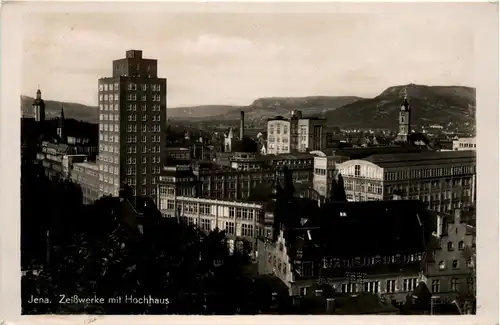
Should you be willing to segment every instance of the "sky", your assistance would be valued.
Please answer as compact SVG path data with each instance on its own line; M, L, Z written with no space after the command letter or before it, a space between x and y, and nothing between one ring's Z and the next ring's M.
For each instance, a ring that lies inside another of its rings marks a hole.
M388 87L402 84L453 85L474 86L474 26L485 4L434 4L388 3L377 5L376 10L366 4L334 6L329 10L287 11L284 4L272 6L272 10L256 10L246 13L239 10L198 10L178 12L169 11L169 4L162 4L162 10L155 12L109 12L104 11L38 12L28 13L24 18L22 73L22 94L33 97L39 84L45 99L75 102L97 106L97 79L112 75L112 60L123 58L127 49L143 50L143 57L159 59L159 76L167 78L168 107L216 104L247 105L259 97L283 96L346 95L374 97Z

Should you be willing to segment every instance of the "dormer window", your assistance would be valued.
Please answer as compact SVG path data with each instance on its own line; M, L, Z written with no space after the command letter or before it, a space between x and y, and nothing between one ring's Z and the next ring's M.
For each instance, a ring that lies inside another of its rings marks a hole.
M453 251L454 249L453 243L452 242L448 242L447 246L448 250L449 251Z
M345 212L340 212L340 217L347 217L347 213Z
M439 264L439 270L444 270L446 266L444 261L440 261Z

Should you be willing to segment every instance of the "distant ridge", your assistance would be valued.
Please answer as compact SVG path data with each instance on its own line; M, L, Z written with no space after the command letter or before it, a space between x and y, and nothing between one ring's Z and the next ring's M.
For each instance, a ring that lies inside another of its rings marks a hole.
M293 109L300 109L305 116L325 117L330 125L345 127L381 128L394 129L398 116L398 111L402 98L402 91L406 88L413 108L412 113L412 124L417 125L423 125L436 124L445 125L449 123L474 125L475 121L476 98L476 88L461 86L430 86L409 84L390 87L374 98L364 98L353 96L318 96L296 97L270 97L256 99L248 106L216 105L206 105L168 108L167 115L169 119L210 122L233 122L239 119L241 110L245 111L245 117L248 121L257 125L262 124L269 118L279 115L288 116ZM98 107L80 104L46 100L46 110L49 118L58 116L63 103L66 117L93 123L98 123ZM21 111L31 115L33 98L28 96L21 96Z
M306 97L273 97L261 98L254 100L249 106L218 106L214 105L183 108L183 110L190 112L190 116L172 113L175 109L177 112L181 108L173 108L169 110L170 117L175 118L188 118L193 119L206 117L210 116L213 120L225 120L227 121L239 119L241 110L245 111L245 117L250 121L258 122L277 115L289 115L292 109L297 109L302 110L305 115L312 116L322 116L327 112L347 104L363 99L355 96L308 96Z
M91 123L98 123L99 116L98 113L98 107L94 106L90 106L82 104L76 103L55 101L53 100L44 100L46 107L46 115L48 119L53 118L59 116L61 108L61 103L64 107L64 113L66 118L71 118L76 120L83 121ZM34 98L27 96L21 95L21 111L23 115L31 116L33 114L32 105Z
M475 88L460 86L431 86L408 84L388 88L379 95L371 99L365 99L348 104L326 114L329 123L339 126L348 127L393 128L398 118L398 112L402 99L402 90L407 89L412 111L412 124L417 126L434 124L445 125L449 123L456 124L475 124L476 92Z

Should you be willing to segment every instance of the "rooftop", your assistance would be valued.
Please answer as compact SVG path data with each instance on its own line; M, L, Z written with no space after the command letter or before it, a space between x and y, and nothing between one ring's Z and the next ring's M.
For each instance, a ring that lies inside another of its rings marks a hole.
M398 201L337 202L328 203L322 206L318 213L310 213L308 219L303 225L295 228L285 227L284 234L291 257L295 257L299 249L304 260L316 259L322 256L337 258L350 258L368 256L388 256L421 253L425 252L433 231L437 230L435 216L429 213L421 201L400 200ZM397 272L402 271L401 264L387 265L373 265L368 268L380 268L380 271L389 272ZM406 265L416 271L420 269L420 262L415 261L414 265ZM343 267L331 269L332 272L343 272Z
M472 150L466 150L462 151L425 151L417 153L408 153L386 154L375 154L367 157L363 160L369 161L381 167L397 167L412 165L421 165L423 161L432 162L437 164L442 163L448 164L456 162L456 163L468 161L476 159L476 152Z

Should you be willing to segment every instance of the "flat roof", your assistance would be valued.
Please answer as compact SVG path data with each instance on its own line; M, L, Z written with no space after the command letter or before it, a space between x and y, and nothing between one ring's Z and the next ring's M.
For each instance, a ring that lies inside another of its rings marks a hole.
M472 150L464 150L460 151L427 151L416 153L379 154L372 155L365 158L364 160L369 161L381 167L394 167L412 165L424 165L424 162L429 163L429 162L442 163L447 163L445 164L464 162L476 159L476 152Z
M80 162L82 163L77 163L73 164L76 165L86 168L96 170L98 170L98 165L96 163L86 162Z

